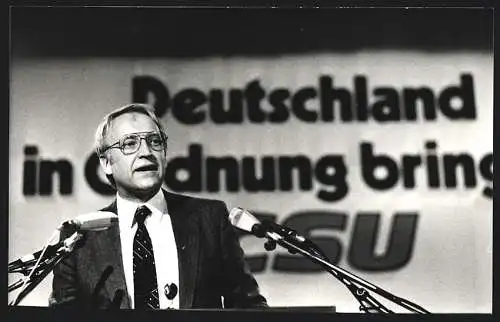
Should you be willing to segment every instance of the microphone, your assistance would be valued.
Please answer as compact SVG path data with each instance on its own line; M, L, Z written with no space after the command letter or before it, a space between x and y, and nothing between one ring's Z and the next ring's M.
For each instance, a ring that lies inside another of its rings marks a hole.
M31 254L28 254L8 264L8 273L18 272L26 275L29 274L29 268L34 265L39 258L43 250L43 249L38 251ZM76 244L82 237L75 232L74 234L61 241L56 244L48 246L44 253L44 258L51 258L57 255L61 250L66 249L68 250L74 248ZM44 266L44 261L40 261L40 266Z
M260 238L267 237L276 241L284 239L288 241L293 241L302 243L306 241L306 238L297 233L296 231L285 226L280 225L268 220L261 222L248 211L238 207L232 209L229 215L229 220L232 225L238 228L248 232Z
M115 291L114 296L111 302L110 307L112 309L118 309L120 306L125 293L124 290L120 289L119 289Z
M31 254L28 254L16 260L9 263L8 266L8 272L11 273L19 269L25 268L29 265L34 265L42 253L42 249L36 252ZM44 256L50 257L56 254L56 253L64 244L63 240L55 245L48 246L45 252Z
M73 219L64 222L56 229L59 230L66 228L71 228L79 232L82 231L100 231L108 229L112 224L118 220L118 216L112 212L99 211L81 215L80 215ZM42 250L29 254L28 254L8 264L8 272L13 272L19 269L23 270L29 265L34 265L42 253ZM62 241L54 245L49 245L45 251L44 256L48 258L55 255L63 246L67 249L75 246L76 241L76 235L73 235Z
M95 307L97 306L98 298L98 296L104 286L105 283L108 279L112 273L114 269L112 265L108 265L104 270L94 288L94 290L92 294L92 306Z
M260 238L266 237L272 240L274 242L264 247L268 250L274 249L274 243L277 243L285 247L286 242L294 245L302 249L306 249L315 255L324 259L328 258L326 255L315 243L301 235L296 231L285 226L277 224L273 221L265 220L261 222L248 211L238 207L232 209L229 215L229 220L232 225L240 229L248 232ZM287 247L292 254L294 251Z
M99 211L81 215L80 215L73 219L63 222L58 228L58 230L69 227L74 229L78 231L100 231L108 229L112 224L118 220L118 216L114 213L105 211Z

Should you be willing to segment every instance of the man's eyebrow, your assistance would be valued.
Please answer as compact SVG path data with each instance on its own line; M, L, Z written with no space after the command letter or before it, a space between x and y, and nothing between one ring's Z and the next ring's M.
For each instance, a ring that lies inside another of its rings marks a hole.
M124 137L129 135L144 134L159 134L159 132L157 131L143 131L141 132L133 132L127 133L122 135L121 137Z

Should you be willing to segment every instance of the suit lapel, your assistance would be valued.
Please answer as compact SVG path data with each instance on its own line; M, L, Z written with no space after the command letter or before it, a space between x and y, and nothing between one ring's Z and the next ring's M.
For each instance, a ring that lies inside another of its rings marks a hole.
M179 301L180 309L190 308L192 305L194 292L198 270L199 244L199 226L197 222L198 218L195 213L195 209L192 204L189 204L184 197L163 190L167 204L168 211L171 219L173 230L177 245L179 268Z
M123 290L123 298L120 305L120 308L131 308L130 297L129 299L126 283L124 272L120 234L118 221L115 221L109 229L99 233L100 238L97 238L95 242L96 249L96 253L101 254L102 258L98 262L106 263L107 262L112 263L114 267L113 273L109 277L104 286L105 291L110 299L114 300L117 290ZM104 211L109 211L117 214L116 199L112 204L101 210Z
M180 309L191 308L198 271L199 247L199 232L198 217L195 213L196 209L193 205L188 203L184 197L163 190L175 237L178 255L179 283L179 301ZM118 220L107 230L99 233L99 238L96 238L95 243L96 248L103 257L97 262L108 263L113 263L115 269L105 284L104 289L110 299L114 299L116 290L124 290L124 297L119 308L132 308L128 294L124 272L119 227ZM109 211L117 214L116 200L105 208L100 211Z

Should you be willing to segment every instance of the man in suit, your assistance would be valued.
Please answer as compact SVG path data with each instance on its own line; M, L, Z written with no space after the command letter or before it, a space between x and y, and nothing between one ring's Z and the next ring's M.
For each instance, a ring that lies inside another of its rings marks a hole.
M163 309L170 308L250 308L267 307L266 299L261 295L257 283L244 260L243 253L233 228L229 222L227 208L222 201L197 198L168 192L162 188L166 167L167 137L163 128L150 106L142 104L129 104L112 112L103 119L96 132L96 148L102 168L117 192L115 201L101 210L116 213L119 219L107 230L86 232L84 242L54 269L53 288L48 304L53 307ZM61 231L61 239L73 234L69 229Z

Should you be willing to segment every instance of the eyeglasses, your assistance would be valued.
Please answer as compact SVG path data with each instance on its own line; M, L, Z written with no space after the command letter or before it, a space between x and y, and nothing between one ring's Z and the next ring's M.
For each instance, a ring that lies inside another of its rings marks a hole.
M103 153L108 150L112 148L119 148L124 155L129 155L134 153L138 151L141 145L142 139L144 139L150 148L155 151L163 151L166 147L167 136L156 132L137 132L139 133L134 133L123 136L119 141L107 147L102 151Z

